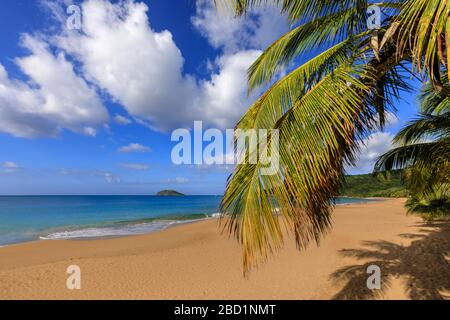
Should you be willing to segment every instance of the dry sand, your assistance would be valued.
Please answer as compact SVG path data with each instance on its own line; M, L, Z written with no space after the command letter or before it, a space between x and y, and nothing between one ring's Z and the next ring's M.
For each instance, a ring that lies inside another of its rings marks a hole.
M296 251L293 241L287 241L285 248L271 258L269 262L252 272L249 279L244 279L241 272L240 248L234 240L219 234L216 219L175 227L165 231L145 235L112 239L88 240L41 241L0 248L0 299L334 299L386 298L391 299L437 299L450 297L450 266L449 261L450 239L450 227L446 223L427 225L420 218L406 215L402 200L387 200L380 202L339 206L334 213L334 229L324 239L319 247L312 245L301 253ZM377 264L382 270L382 290L371 291L366 288L367 266ZM81 266L81 290L71 291L66 288L66 270L69 265Z

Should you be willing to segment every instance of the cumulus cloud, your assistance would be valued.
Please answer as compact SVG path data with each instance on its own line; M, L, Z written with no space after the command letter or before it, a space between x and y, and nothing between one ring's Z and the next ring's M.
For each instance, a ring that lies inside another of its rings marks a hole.
M368 173L373 171L374 165L378 157L386 152L392 148L392 144L393 134L386 132L377 132L372 134L360 143L360 151L357 159L356 166L347 168L347 171L353 174L360 173Z
M149 166L145 164L129 163L123 163L125 164L120 164L121 167L128 169L135 170L144 171L149 169Z
M147 15L148 8L146 4L132 1L120 2L113 4L104 0L87 0L82 4L83 14L83 32L65 32L55 37L56 45L72 55L81 63L85 77L106 91L126 109L128 113L140 123L160 131L191 126L194 120L203 120L208 125L224 127L233 126L250 102L246 95L246 73L249 66L262 53L259 49L265 46L263 39L268 42L280 34L279 27L274 27L268 35L265 33L277 15L274 10L256 14L251 18L235 23L227 17L214 16L216 9L202 1L197 3L197 13L192 22L201 30L210 30L202 32L208 39L212 39L218 34L239 28L242 21L253 27L238 39L234 39L236 50L228 50L214 61L214 71L209 80L197 79L195 76L183 73L184 59L168 30L158 32L153 30ZM208 28L209 24L225 20L226 28ZM227 40L221 40L219 45L228 48ZM237 45L238 42L252 45Z
M131 143L131 144L124 146L118 149L119 152L124 153L131 153L135 152L140 153L144 153L151 152L151 150L150 148L137 143Z
M183 72L184 58L168 30L154 31L147 16L148 8L146 4L135 0L112 2L105 0L86 0L81 3L83 23L82 30L68 30L65 25L65 6L68 1L51 2L43 0L59 22L59 28L52 28L52 34L46 36L23 35L22 45L30 52L28 56L17 58L16 62L22 72L30 79L26 82L10 78L4 67L0 63L0 130L18 137L28 137L55 136L64 129L95 137L99 127L103 127L109 120L109 115L97 93L122 105L130 117L154 130L165 131L181 127L191 127L194 120L203 120L206 126L232 127L253 99L246 96L246 73L248 68L266 46L284 31L287 25L275 9L254 11L246 18L236 19L218 14L208 1L198 1L196 14L191 23L217 48L223 48L223 54L213 60L212 74L205 80ZM122 125L129 124L130 119L118 114L114 118L115 122Z
M22 57L15 60L22 72L29 77L30 82L24 82L10 78L4 67L0 63L0 130L18 137L56 136L62 128L89 135L95 135L95 127L109 120L106 108L102 104L95 91L80 77L74 71L72 64L68 61L63 53L55 55L51 53L46 43L35 37L24 35L22 41L22 46L30 52L29 56Z
M288 30L288 24L286 19L280 14L280 10L272 6L253 8L245 17L236 17L230 12L223 8L223 10L218 10L213 6L213 1L207 0L198 0L196 4L196 15L191 19L193 24L202 35L207 38L210 44L216 48L222 48L227 52L233 52L251 49L263 49L267 47L281 35Z
M164 130L181 124L179 120L187 118L193 105L197 87L194 77L182 75L182 71L184 60L169 31L156 32L151 28L147 13L148 9L147 5L141 2L125 1L113 4L103 0L88 0L82 3L83 21L83 32L68 32L56 37L56 44L81 62L85 76L107 92L117 101L125 107L130 115L146 119L158 130Z
M205 81L201 83L202 98L201 103L204 107L203 116L209 124L212 124L221 128L233 128L237 120L246 110L254 97L247 97L247 87L243 84L247 83L247 72L248 68L257 58L262 52L258 50L247 50L228 55L221 56L217 62L220 71L212 75L210 81Z

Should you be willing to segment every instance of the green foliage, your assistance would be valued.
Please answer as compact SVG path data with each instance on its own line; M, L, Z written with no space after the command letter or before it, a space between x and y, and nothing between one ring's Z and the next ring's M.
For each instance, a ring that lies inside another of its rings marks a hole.
M421 197L411 196L406 203L406 207L408 208L408 212L414 214L419 214L428 221L443 219L450 219L450 198L446 197L431 197L429 196L425 198Z
M448 89L439 70L450 62L450 48L448 44L450 25L448 17L450 1L438 0L389 0L376 3L384 9L382 24L378 30L367 30L367 8L374 2L363 0L214 0L218 7L231 10L238 15L246 14L253 6L267 5L290 18L292 29L270 46L249 69L249 89L252 90L261 85L269 85L275 80L279 70L293 70L274 83L249 109L236 126L240 129L279 129L280 171L270 177L261 174L261 159L255 164L240 164L229 179L221 205L221 212L228 217L225 227L242 243L243 251L244 273L283 244L283 230L285 226L293 232L298 248L304 248L311 240L316 242L331 227L331 207L344 179L345 166L353 164L361 142L371 131L382 129L387 111L395 111L395 104L400 91L409 89L405 82L411 75L404 72L412 65L414 77L419 73L430 79L432 87L441 93L432 99L440 99L439 95L447 96ZM449 153L445 143L415 145L406 150L413 160L424 163L439 154ZM377 180L370 190L353 190L354 194L391 195L403 195L403 191L389 181L381 182ZM404 149L386 156L385 166L407 164ZM273 141L269 135L269 143L257 146L265 155ZM318 52L314 58L306 58L312 52ZM274 215L278 205L280 219ZM436 119L435 123L446 123L441 119ZM430 128L419 124L424 131ZM269 191L275 202L269 199Z
M406 205L410 213L418 213L428 220L437 219L450 216L450 112L449 95L427 84L424 88L421 97L421 112L417 118L412 121L397 134L394 141L400 145L380 157L375 166L375 171L382 171L396 169L404 169L404 179L410 195ZM440 78L445 80L448 89L448 78L444 73Z
M401 172L395 172L385 175L380 175L366 174L347 176L345 177L345 181L340 191L340 196L357 197L385 197L400 198L407 197L408 193L402 181L402 176Z

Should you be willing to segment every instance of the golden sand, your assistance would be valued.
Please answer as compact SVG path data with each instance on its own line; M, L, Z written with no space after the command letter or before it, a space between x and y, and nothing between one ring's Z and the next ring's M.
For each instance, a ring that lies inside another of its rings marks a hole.
M338 206L334 213L334 226L330 234L325 236L320 246L311 245L303 252L296 251L293 241L287 239L285 248L272 257L270 261L251 273L248 280L242 276L240 248L237 243L226 235L219 235L217 220L209 220L176 227L160 232L139 236L110 239L84 240L41 241L0 248L0 299L334 299L353 299L376 298L399 299L434 299L450 297L450 227L446 223L427 225L420 218L406 215L402 200L395 199L371 203ZM81 290L68 290L66 286L66 269L71 265L78 265L81 269ZM381 290L367 290L367 267L374 264L381 268L382 276Z

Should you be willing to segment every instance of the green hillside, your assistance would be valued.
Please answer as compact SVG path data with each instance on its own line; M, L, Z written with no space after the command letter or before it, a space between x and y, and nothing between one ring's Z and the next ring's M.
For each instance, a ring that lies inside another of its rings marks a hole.
M342 196L357 197L407 197L407 192L401 181L401 172L394 172L383 175L374 176L370 174L355 175L346 177L346 181L340 193Z

